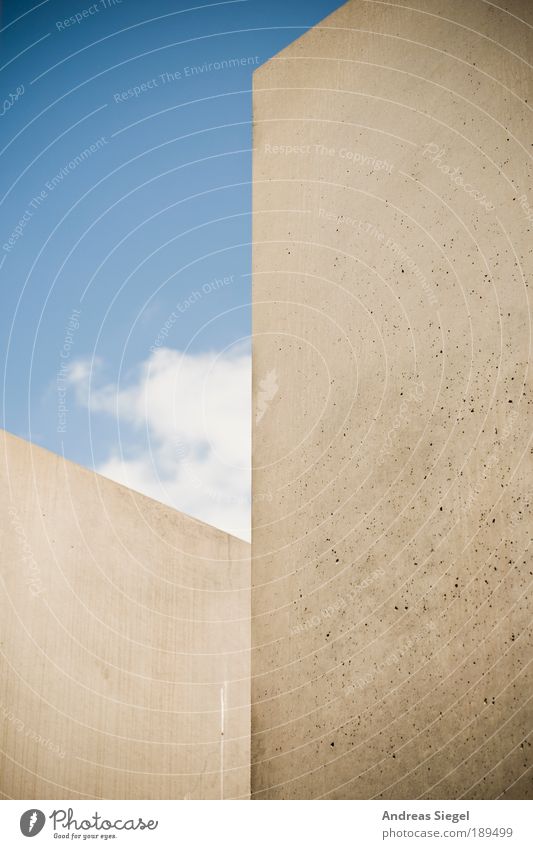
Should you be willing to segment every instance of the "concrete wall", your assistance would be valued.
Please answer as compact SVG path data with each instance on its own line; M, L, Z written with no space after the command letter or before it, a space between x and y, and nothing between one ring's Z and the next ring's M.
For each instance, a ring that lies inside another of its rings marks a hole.
M2 433L0 447L1 502L0 709L0 792L3 798L233 798L249 796L249 545L14 437Z
M533 222L532 117L533 6L525 0L509 0L504 11L481 0L405 0L394 4L353 0L254 73L254 525L252 583L252 798L456 798L533 797L531 762L531 644L527 593L531 580L531 406L529 289Z

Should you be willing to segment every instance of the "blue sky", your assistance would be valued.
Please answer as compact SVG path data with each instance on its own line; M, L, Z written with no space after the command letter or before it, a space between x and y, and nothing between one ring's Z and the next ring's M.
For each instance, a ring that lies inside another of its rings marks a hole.
M10 431L242 537L248 537L249 514L251 265L251 79L253 70L340 4L323 0L253 0L199 5L168 1L110 0L31 3L3 2L0 35L3 103L0 107L0 148L2 181L0 205L0 277L2 284L3 426Z

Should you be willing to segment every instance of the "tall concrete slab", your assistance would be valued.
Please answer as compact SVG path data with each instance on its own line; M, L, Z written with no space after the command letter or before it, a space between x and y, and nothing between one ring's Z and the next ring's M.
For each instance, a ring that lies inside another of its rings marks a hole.
M525 0L510 0L504 7L481 0L400 0L394 3L352 0L254 73L254 496L252 566L252 798L532 798L530 581L531 577L531 328L533 97L533 6Z
M0 793L3 798L59 799L176 799L249 798L250 721L249 690L249 545L19 439L2 432L0 450L1 499L0 712Z

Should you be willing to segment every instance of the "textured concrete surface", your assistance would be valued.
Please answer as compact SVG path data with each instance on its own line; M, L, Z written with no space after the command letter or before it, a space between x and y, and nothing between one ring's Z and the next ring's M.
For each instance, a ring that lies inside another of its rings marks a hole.
M412 0L396 3L352 1L254 73L254 493L252 594L252 798L532 798L530 585L531 581L531 350L530 291L533 217L532 156L533 6L524 0L509 0L504 9L481 0Z
M0 709L0 792L3 798L245 798L249 796L250 722L249 693L249 545L3 432L0 447L1 502Z

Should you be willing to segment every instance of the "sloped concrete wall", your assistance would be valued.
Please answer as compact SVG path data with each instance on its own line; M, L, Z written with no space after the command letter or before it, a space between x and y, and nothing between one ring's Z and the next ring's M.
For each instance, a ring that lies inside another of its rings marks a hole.
M533 221L532 120L533 6L525 0L512 0L502 9L481 0L421 0L393 3L353 0L254 73L254 495L252 591L252 798L532 798L530 623L531 550L531 257Z
M0 447L1 502L0 709L0 791L3 798L45 799L50 798L248 798L250 724L249 691L249 545L3 432Z

